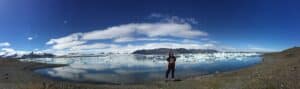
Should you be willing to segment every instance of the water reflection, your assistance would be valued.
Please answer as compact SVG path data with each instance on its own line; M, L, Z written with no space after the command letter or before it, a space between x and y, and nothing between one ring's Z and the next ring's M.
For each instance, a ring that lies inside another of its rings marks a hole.
M46 63L61 64L69 64L68 66L52 68L41 69L34 71L44 76L55 79L71 81L78 82L103 83L118 84L122 83L126 84L135 83L142 83L151 81L156 80L160 80L164 79L164 73L166 69L166 61L164 60L164 56L159 55L158 57L154 56L128 55L108 55L110 56L92 57L88 57L66 58L54 58L32 59L22 59L22 61L34 61ZM221 57L203 58L206 56L192 55L179 55L178 61L176 67L176 77L181 78L197 75L207 74L211 73L233 70L245 67L247 67L260 62L260 57L257 55L240 56L232 57Z

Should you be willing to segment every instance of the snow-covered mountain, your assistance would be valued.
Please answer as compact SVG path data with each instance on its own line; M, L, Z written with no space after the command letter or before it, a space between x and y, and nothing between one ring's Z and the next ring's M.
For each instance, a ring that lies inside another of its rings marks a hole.
M0 52L0 58L17 58L21 57L25 54L27 54L27 52L20 52L22 51L18 52L13 49L7 48L2 48L2 50Z
M40 58L51 57L55 57L55 55L49 53L35 52L23 52L9 51L3 51L1 52L0 53L0 58Z

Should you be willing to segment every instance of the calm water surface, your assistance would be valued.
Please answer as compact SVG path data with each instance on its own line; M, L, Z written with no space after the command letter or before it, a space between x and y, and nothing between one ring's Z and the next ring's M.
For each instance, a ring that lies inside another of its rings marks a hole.
M167 62L165 60L165 56L156 56L126 55L121 55L109 55L97 57L85 57L63 58L50 58L28 59L22 59L22 61L33 61L45 63L56 64L68 64L67 66L54 68L48 68L35 70L35 72L43 76L54 79L58 80L62 80L76 82L99 83L118 84L122 83L123 84L139 83L143 83L155 80L163 80L166 69ZM175 74L176 78L184 79L184 78L197 75L201 75L227 71L234 70L242 68L251 66L261 62L261 58L258 56L245 56L223 57L208 57L189 55L181 55L177 57L177 61Z

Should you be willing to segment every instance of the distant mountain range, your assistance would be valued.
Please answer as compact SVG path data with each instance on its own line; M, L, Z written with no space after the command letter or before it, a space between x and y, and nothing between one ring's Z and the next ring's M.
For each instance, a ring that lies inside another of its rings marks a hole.
M7 55L0 55L0 58L48 58L55 57L55 55L50 53L38 53L30 52L32 53L24 54L16 54L18 53Z
M132 53L135 54L147 54L145 55L150 54L165 54L169 52L171 50L173 50L173 52L181 54L188 53L214 53L219 51L212 49L191 49L179 48L175 49L165 48L159 48L157 49L149 49L137 50Z
M29 54L24 55L20 58L51 58L56 56L54 54L46 53L42 53L36 54L32 52Z

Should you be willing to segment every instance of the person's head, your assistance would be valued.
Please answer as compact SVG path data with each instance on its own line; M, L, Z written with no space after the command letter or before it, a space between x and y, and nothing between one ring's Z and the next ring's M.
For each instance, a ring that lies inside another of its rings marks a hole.
M169 52L169 57L173 57L174 55L174 53L171 49Z

